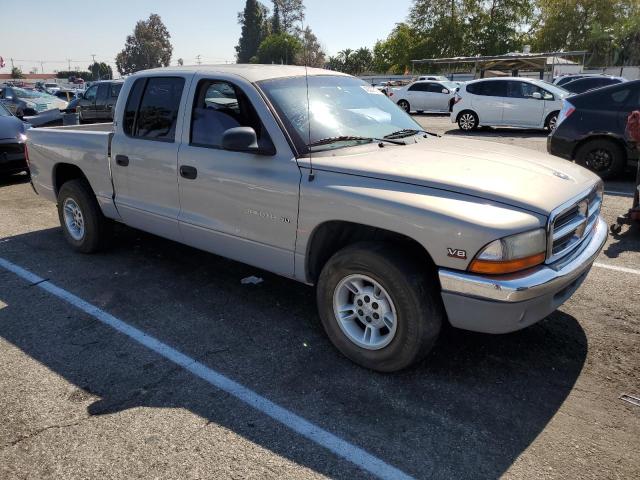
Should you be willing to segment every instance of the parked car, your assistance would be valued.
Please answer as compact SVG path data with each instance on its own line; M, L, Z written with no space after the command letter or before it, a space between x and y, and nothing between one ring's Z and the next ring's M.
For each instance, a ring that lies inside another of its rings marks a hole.
M0 102L0 175L4 175L17 173L28 170L25 154L25 135L27 128L26 124L16 117Z
M562 85L562 88L572 93L577 94L602 87L626 82L626 79L621 77L603 76L596 76L592 77L587 77L573 80Z
M75 90L62 89L57 92L53 95L58 98L67 102L70 102L77 97L75 96L77 95ZM65 107L68 108L68 105Z
M603 190L601 179L586 169L543 153L496 143L450 136L436 137L425 134L420 125L377 90L358 78L326 70L280 65L227 65L142 71L126 79L115 108L115 123L104 126L31 129L27 141L34 188L42 197L57 204L64 237L75 251L94 253L106 244L109 222L113 220L315 286L320 317L329 338L344 355L363 366L380 371L396 371L423 358L432 349L443 323L486 333L503 333L525 328L550 314L578 289L607 238L607 226L599 216ZM209 92L233 92L235 102L210 100L224 97Z
M65 109L68 103L47 93L24 89L16 87L2 87L0 90L0 102L4 103L13 114L20 118L27 116L36 115L47 110L56 109Z
M557 77L553 80L553 84L554 84L560 87L570 82L578 79L587 78L593 78L606 77L606 75L599 73L580 73L578 74L569 74L561 75Z
M547 148L549 153L571 160L590 169L605 179L612 178L623 172L627 165L637 162L638 152L628 141L625 135L627 118L631 111L640 109L640 80L637 80L602 88L564 99L562 111L559 116L556 129L548 139Z
M460 129L467 131L474 130L481 126L503 126L554 130L558 114L562 106L562 99L570 94L566 90L540 80L516 77L494 78L471 81L461 86L455 98L451 116L452 123L457 123Z
M78 100L67 107L67 111L74 111L80 114L80 122L113 121L113 108L115 105L123 84L122 80L110 81L103 81L93 82L91 86L83 92L78 94Z
M393 89L389 91L389 96L397 105L408 113L414 111L421 113L425 111L434 112L446 113L450 112L453 104L453 99L459 87L456 83L448 81L417 81L401 88Z
M60 91L61 87L56 83L45 83L44 86L45 91L51 94L51 95L55 95L56 92Z
M428 75L424 76L419 76L416 81L441 81L448 82L449 80L446 76L438 75Z

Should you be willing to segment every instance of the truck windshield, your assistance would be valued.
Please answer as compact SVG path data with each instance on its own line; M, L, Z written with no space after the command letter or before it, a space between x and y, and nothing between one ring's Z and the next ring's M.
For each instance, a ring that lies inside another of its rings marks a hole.
M261 81L259 85L278 113L301 155L318 151L349 147L362 144L361 138L373 139L381 138L400 131L413 132L421 132L423 128L381 92L365 82L352 77L342 76L308 76L309 89L307 95L307 79L303 77L296 77ZM337 142L325 143L328 138L345 139Z

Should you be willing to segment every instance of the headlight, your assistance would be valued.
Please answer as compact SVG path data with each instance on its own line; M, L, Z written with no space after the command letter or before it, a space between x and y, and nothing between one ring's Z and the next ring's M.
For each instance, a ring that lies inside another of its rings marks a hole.
M547 244L546 233L545 229L539 229L503 238L490 243L479 252L469 266L471 272L483 274L507 274L533 267L545 262Z

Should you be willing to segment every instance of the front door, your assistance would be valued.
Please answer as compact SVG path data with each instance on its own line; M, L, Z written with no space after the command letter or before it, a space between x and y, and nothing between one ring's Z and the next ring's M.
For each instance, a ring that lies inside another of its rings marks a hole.
M94 85L87 89L82 97L79 102L80 115L82 120L95 120L95 104L97 96L98 85Z
M95 119L99 121L104 121L108 120L108 113L106 110L106 106L109 99L109 91L110 83L99 83L98 86L95 104Z
M116 195L115 203L124 222L129 225L177 241L181 240L177 219L179 211L177 161L185 99L192 74L170 76L153 76L141 78L135 81L128 92L126 104L116 127L111 150L111 167Z
M531 83L513 80L508 82L508 97L505 99L503 113L503 124L511 126L532 127L539 127L543 121L545 109L545 94L549 93ZM539 97L534 96L535 92Z
M179 175L178 180L181 207L179 222L185 243L204 250L247 263L284 275L292 276L294 271L293 259L297 224L298 194L301 175L292 151L261 96L251 84L229 79L200 76L193 81L193 100L186 117L191 122L179 152ZM228 151L222 148L222 139L225 131L238 127L251 127L257 134L259 151L249 152Z

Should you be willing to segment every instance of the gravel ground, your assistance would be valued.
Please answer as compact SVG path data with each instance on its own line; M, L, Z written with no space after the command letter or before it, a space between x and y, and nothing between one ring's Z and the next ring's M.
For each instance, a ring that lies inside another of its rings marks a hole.
M497 337L447 329L433 353L418 367L395 375L381 375L358 368L340 356L324 337L314 306L312 289L258 270L123 227L108 252L91 256L72 254L63 240L54 206L37 197L20 177L0 183L0 257L23 267L104 310L416 478L533 478L632 479L640 477L640 408L620 400L621 393L640 395L640 230L625 228L618 236L610 238L589 277L574 297L548 318L521 332ZM0 267L0 479L238 478L370 478L365 472L196 377L39 288ZM609 223L630 207L631 179L608 183L603 213ZM490 139L544 150L545 134L505 130L474 133ZM459 135L446 116L417 116L425 127L441 134ZM253 274L264 279L260 285L241 285L240 280Z

